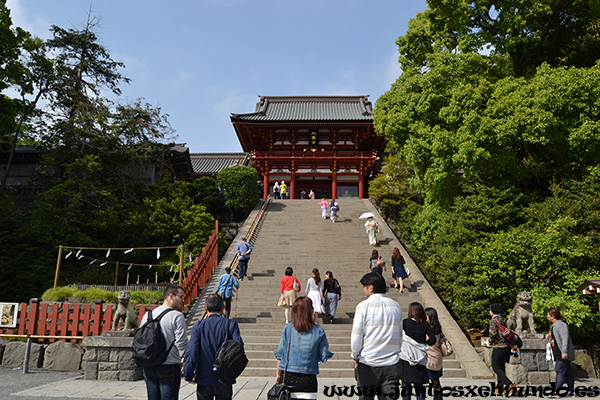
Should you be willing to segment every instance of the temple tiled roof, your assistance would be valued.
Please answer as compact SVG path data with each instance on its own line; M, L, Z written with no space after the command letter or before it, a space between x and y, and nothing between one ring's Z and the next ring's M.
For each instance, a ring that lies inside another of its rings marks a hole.
M191 162L194 172L198 176L216 176L217 173L226 168L242 165L248 165L249 163L250 157L248 153L192 153L190 156Z
M257 122L282 121L373 121L373 110L372 105L367 96L260 96L260 100L257 104L254 113L242 114L231 114L231 121L253 121Z

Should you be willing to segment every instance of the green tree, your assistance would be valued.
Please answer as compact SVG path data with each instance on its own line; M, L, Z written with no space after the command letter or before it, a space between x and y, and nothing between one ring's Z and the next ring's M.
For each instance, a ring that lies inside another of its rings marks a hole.
M410 189L409 182L411 171L404 161L392 155L390 155L384 160L381 173L371 180L369 184L369 197L376 201L385 218L391 220L397 220L408 205L410 200L416 193Z
M579 283L599 273L597 229L588 228L598 225L596 184L600 142L600 108L598 88L600 76L598 23L600 14L600 3L589 0L571 2L495 1L480 0L448 1L431 0L426 11L410 21L408 31L397 40L402 73L391 89L377 100L374 118L376 132L384 136L398 148L399 156L412 168L411 187L423 194L425 205L407 207L411 250L415 252L425 274L465 328L484 329L490 302L500 302L510 308L518 291L529 289L542 296L536 307L537 313L552 303L566 307L578 317L587 318L592 314L589 301L573 291ZM576 333L582 342L591 337L593 332L576 326Z
M257 185L258 175L255 168L250 167L240 166L223 169L217 175L217 181L224 194L225 201L225 205L231 213L233 218L238 221L244 219L257 203L258 199L258 192Z
M545 62L553 66L566 66L589 67L594 65L600 53L600 37L599 33L600 5L595 0L563 1L546 2L502 0L498 1L480 0L470 0L452 1L429 0L427 9L409 22L409 28L406 34L398 39L397 43L401 54L400 61L402 69L427 67L429 54L439 51L454 53L476 53L486 51L492 55L505 56L511 65L512 75L519 77L534 73L536 68Z
M600 108L598 88L600 77L600 64L587 69L573 68L551 68L546 65L541 66L536 74L528 79L508 77L499 79L485 64L485 57L478 55L438 55L432 57L431 68L425 75L417 72L404 73L390 91L378 100L375 112L375 128L398 145L402 154L416 172L411 184L424 195L426 200L449 206L455 197L462 194L466 186L477 184L501 187L517 187L525 191L545 195L551 180L583 175L590 166L595 165L600 147Z
M4 1L0 1L0 54L0 60L3 60L3 67L0 72L0 91L9 87L17 91L20 95L20 99L12 99L4 95L0 95L0 139L0 149L9 149L10 153L0 185L0 195L3 193L12 164L16 147L21 140L24 126L35 112L39 101L48 95L56 80L56 74L51 60L47 57L45 44L40 38L33 38L26 32L20 28L12 29L10 15Z

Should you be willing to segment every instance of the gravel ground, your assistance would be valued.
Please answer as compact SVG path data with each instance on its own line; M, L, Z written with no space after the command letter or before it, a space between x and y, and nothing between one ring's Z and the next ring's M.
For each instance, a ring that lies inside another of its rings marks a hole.
M22 369L14 369L10 367L6 367L0 366L0 400L36 400L47 399L58 400L62 398L58 397L39 397L19 396L13 394L24 390L33 388L42 385L82 376L82 372L69 372L49 371L41 369L30 369L28 374L23 374ZM89 400L81 398L80 399L69 397L68 400ZM57 396L54 392L52 396Z

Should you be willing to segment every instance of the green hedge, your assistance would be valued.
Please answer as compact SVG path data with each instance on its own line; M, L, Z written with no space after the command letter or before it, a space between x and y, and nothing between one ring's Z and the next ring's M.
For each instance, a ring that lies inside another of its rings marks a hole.
M46 290L42 296L42 300L53 301L64 301L70 297L74 297L83 299L91 303L97 300L103 300L108 303L117 303L117 299L118 293L96 288L89 288L83 291L79 290L74 287L64 286ZM158 291L152 291L143 290L139 291L131 291L131 302L137 304L152 304L161 303L163 299L162 293Z

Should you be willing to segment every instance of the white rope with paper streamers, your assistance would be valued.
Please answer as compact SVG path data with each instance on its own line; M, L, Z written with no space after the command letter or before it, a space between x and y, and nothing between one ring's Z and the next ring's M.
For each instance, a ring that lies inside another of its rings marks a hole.
M81 254L83 249L98 250L104 250L101 248L87 248L69 247L65 246L62 248L70 249L79 249L75 254L76 260L86 259L90 260L89 265L99 262L99 266L104 266L109 263L115 263L119 261L112 261L99 259ZM124 254L130 253L134 250L157 249L156 256L159 260L161 255L160 249L174 249L180 246L164 246L162 247L138 248L131 248L127 249L119 248L115 250L124 250ZM127 272L134 266L141 266L148 267L148 269L152 269L154 267L169 267L171 273L175 267L171 264L152 264L130 263ZM107 250L105 259L111 255L112 248L103 248ZM73 251L71 250L65 255L65 259L73 255ZM188 258L191 263L193 254L189 251Z

